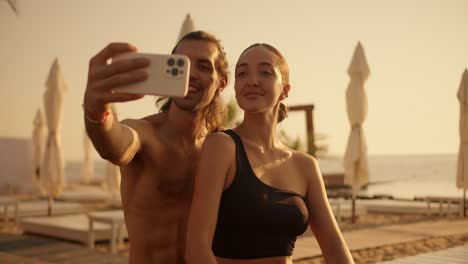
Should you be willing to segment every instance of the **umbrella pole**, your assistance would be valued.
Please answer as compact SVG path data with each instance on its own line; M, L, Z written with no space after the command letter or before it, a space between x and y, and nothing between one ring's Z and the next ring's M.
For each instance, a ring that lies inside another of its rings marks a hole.
M355 176L354 182L352 188L352 211L351 220L353 224L355 223L356 219L355 210L356 196L356 192L357 192L355 184L356 184L356 180L358 171L358 162L356 162L355 165L355 171L354 178Z
M48 201L48 216L51 216L52 214L52 205L53 201L52 197L49 196Z
M463 212L462 210L462 215L465 219L466 215L466 188L463 188L463 195L462 208Z

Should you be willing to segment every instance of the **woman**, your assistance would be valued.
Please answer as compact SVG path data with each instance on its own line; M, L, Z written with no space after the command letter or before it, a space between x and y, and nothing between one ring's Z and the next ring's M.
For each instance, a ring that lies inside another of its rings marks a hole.
M296 237L301 235L309 225L320 245L326 263L353 263L351 255L343 239L328 203L326 193L317 162L312 156L291 149L282 144L277 137L277 124L286 117L286 107L280 102L287 97L290 90L288 66L284 58L278 50L267 44L254 44L246 49L240 56L235 69L235 91L238 104L244 111L244 120L236 129L210 134L204 144L195 181L195 187L188 227L186 256L188 263L205 264L215 263L228 264L292 264L292 254Z

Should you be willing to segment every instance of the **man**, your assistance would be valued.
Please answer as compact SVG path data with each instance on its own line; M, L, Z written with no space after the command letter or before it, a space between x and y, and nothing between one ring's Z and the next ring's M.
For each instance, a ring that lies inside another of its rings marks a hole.
M219 40L205 32L200 31L190 33L182 38L172 52L189 56L191 64L188 95L183 98L167 98L159 113L136 120L130 119L119 122L111 110L112 103L136 100L143 96L113 93L111 89L127 84L145 80L147 76L143 69L150 63L145 59L129 59L107 64L108 59L125 52L133 52L137 49L127 43L112 43L90 60L88 81L83 103L86 129L98 153L104 158L120 166L122 175L121 192L126 225L129 233L130 247L130 263L156 263L160 264L184 263L186 227L193 187L193 179L202 144L207 133L221 130L223 114L219 95L228 82L228 66L227 59Z

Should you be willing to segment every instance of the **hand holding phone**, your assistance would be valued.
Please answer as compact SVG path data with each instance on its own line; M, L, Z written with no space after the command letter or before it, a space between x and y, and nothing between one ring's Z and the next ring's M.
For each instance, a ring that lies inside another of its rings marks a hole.
M190 61L187 56L175 54L160 54L138 53L126 53L113 58L112 62L125 59L129 59L141 57L147 57L150 61L150 66L146 69L149 77L145 81L114 88L113 91L121 93L141 94L150 95L158 95L174 97L182 97L186 96L188 89L190 70Z

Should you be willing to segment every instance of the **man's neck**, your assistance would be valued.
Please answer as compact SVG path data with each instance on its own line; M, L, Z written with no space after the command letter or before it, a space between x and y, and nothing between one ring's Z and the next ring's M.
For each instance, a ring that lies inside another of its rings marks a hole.
M169 108L168 113L168 117L167 122L173 132L181 136L185 139L191 140L191 139L195 140L206 136L207 132L205 125L201 116L201 112L197 111L193 112L184 110L180 108L174 103L172 102Z

